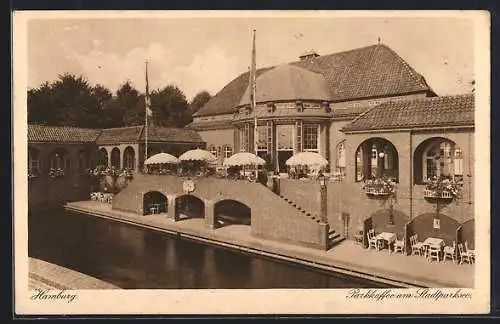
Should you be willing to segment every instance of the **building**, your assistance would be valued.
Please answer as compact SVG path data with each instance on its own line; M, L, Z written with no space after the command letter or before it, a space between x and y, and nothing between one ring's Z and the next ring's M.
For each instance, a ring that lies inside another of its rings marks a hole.
M55 204L67 201L84 200L88 199L91 187L95 186L88 174L88 169L100 165L137 171L141 169L145 159L145 131L144 126L137 126L106 129L91 129L37 125L28 125L28 170L29 188L28 199L30 207L48 204ZM198 148L205 148L205 144L197 133L191 130L175 128L149 126L148 131L148 156L164 151L178 156L189 149Z
M343 174L342 182L329 182L325 202L329 226L347 238L354 238L359 228L374 228L378 231L397 232L400 238L404 233L415 232L423 239L432 235L444 238L448 245L460 235L472 245L474 234L474 155L474 98L473 94L444 97L438 97L422 76L386 45L379 44L349 51L322 56L312 50L300 56L298 61L257 70L256 83L256 110L251 111L249 99L249 72L242 74L222 88L209 102L196 113L190 128L196 130L207 144L208 148L222 160L234 152L254 151L268 160L270 169L280 173L286 172L285 161L295 153L303 151L317 152L329 161L330 172ZM280 178L280 195L309 211L321 213L322 208L316 198L320 190L319 185ZM425 182L435 176L448 176L460 182L462 198L454 200L442 197L438 199L426 190ZM397 183L397 199L389 204L368 194L363 187L363 179L390 177ZM254 129L255 117L257 121L257 148L254 147Z

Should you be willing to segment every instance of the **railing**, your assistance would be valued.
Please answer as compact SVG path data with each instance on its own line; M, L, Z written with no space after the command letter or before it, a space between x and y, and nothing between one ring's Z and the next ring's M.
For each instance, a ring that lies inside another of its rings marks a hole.
M435 191L433 190L425 189L424 192L424 197L427 198L434 198L449 199L453 199L453 195L448 191L442 191L440 195Z
M367 187L367 188L363 189L365 190L365 194L375 196L387 196L391 195L391 192L384 190L379 190L381 189Z

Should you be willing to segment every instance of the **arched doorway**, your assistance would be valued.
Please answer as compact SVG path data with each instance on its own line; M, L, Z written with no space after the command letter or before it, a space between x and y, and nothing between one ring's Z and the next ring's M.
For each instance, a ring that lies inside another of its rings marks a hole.
M205 218L205 205L203 201L199 198L195 196L191 195L183 195L178 197L177 197L175 201L176 211L175 210L176 215L180 220L192 218Z
M101 166L109 167L108 162L108 154L106 149L105 148L101 148L99 151L99 154L98 165L103 165Z
M156 191L151 191L144 194L143 199L143 215L148 215L155 214L166 213L168 209L168 202L166 197L163 193Z
M214 205L214 214L215 220L219 227L221 226L225 226L234 224L239 225L251 225L251 208L245 204L235 200L230 199L226 199L218 202Z
M112 149L111 154L111 167L113 167L119 169L120 169L120 149L116 147Z
M127 169L134 170L135 168L135 152L133 148L129 146L127 146L124 151L124 159L123 157L124 164L124 168Z
M355 181L362 181L366 179L380 178L383 177L391 178L398 182L399 175L398 168L398 153L394 145L389 141L383 138L369 138L361 143L356 150L355 161L356 172L355 175Z

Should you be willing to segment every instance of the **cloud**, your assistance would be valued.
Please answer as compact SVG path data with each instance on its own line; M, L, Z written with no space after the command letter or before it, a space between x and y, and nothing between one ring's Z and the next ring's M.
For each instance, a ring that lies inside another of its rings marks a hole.
M151 43L146 47L135 47L122 56L111 53L104 53L96 49L85 55L74 52L73 56L80 66L83 75L87 77L91 83L104 85L115 92L121 84L128 80L142 93L145 88L145 62L149 61L149 80L151 89L164 87L169 84L174 84L184 91L188 100L192 98L198 91L207 90L213 95L241 72L238 68L238 58L215 46L211 46L202 52L194 55L191 60L183 57L184 53L167 49L160 43ZM187 63L181 64L182 61Z

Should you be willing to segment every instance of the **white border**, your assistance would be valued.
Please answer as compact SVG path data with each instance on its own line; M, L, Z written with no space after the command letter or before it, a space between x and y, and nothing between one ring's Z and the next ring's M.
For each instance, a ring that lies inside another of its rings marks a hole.
M15 286L15 312L20 315L37 314L43 315L56 314L361 314L365 313L380 314L427 314L431 313L452 314L486 313L490 311L490 186L490 154L489 150L490 126L490 81L489 77L490 65L489 37L490 23L489 13L485 11L270 11L202 11L135 11L44 11L34 12L15 12L13 16L13 72L14 170L15 198L14 202ZM473 20L475 28L476 126L475 135L475 209L477 250L481 251L476 262L475 289L463 290L472 292L474 298L453 300L387 299L382 302L364 299L346 299L347 289L221 290L87 290L74 291L78 296L73 302L59 301L34 301L29 298L32 294L28 291L27 224L27 182L26 178L27 154L27 111L26 107L27 71L27 21L31 18L43 19L72 18L178 18L263 17L278 17L284 17L437 17L459 17Z

